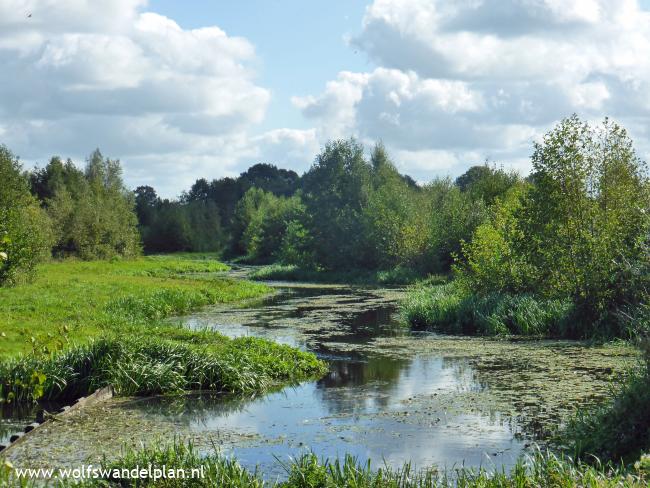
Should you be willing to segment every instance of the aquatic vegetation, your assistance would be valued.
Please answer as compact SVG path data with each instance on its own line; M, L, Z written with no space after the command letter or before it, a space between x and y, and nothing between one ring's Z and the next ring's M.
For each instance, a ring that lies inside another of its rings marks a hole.
M525 294L514 295L505 293L492 293L484 295L476 295L468 291L460 281L454 281L446 284L430 286L416 286L410 290L401 305L402 315L414 327L428 328L446 333L461 334L546 336L565 336L574 317L572 304L569 300L541 299Z
M637 458L641 453L650 450L650 348L646 340L645 363L628 380L618 394L614 395L606 402L595 408L579 414L569 426L568 434L576 456L589 460L591 456L601 459L617 461L621 459L629 461Z
M155 332L156 337L132 336L124 338L106 337L45 357L27 356L0 364L0 388L15 401L31 401L40 397L50 400L68 400L87 395L104 386L112 385L118 395L150 395L195 390L207 390L229 392L248 392L261 391L275 384L296 381L324 373L325 365L312 354L259 339L251 338L229 339L216 333L194 332L196 342L165 338L165 328ZM43 379L36 396L31 379L35 370ZM188 339L192 332L183 332L184 339Z

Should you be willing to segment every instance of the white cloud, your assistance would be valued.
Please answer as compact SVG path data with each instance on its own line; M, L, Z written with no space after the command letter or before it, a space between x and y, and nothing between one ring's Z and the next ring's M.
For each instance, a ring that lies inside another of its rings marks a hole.
M561 118L575 112L587 119L600 119L608 114L630 128L642 155L648 152L646 133L637 129L650 121L650 56L650 15L633 0L458 0L375 0L367 8L360 33L349 41L355 48L364 50L379 67L368 73L344 72L327 85L323 94L294 100L305 116L315 121L320 136L354 135L365 141L381 139L398 155L404 157L405 169L413 171L418 179L425 178L424 170L429 168L439 175L443 169L455 175L481 159L468 159L480 154L521 168L532 149L532 143Z
M250 134L265 116L271 92L255 83L255 47L245 38L230 36L216 26L190 30L181 28L173 19L143 10L147 2L138 0L0 0L0 112L1 140L27 161L44 161L54 153L80 160L98 145L106 155L122 158L129 184L139 184L141 178L151 181L163 194L173 196L199 176L215 177L237 173L256 161L247 158L265 158L264 146L281 156L284 146L295 159L303 146L314 148L311 140L290 134L272 133L257 139Z
M351 47L364 51L376 66L366 72L341 71L320 93L291 99L313 128L300 130L279 128L260 134L258 126L265 119L272 91L258 84L255 69L259 63L252 43L214 26L185 30L172 19L146 11L146 0L0 0L0 140L28 161L43 162L54 153L80 160L98 145L105 154L122 158L128 184L151 183L167 196L173 196L197 178L237 174L250 164L266 161L302 170L307 168L326 139L354 136L369 144L381 138L399 163L418 180L426 180L437 174L457 174L486 158L524 169L534 141L560 118L575 112L591 120L609 115L630 129L642 157L650 156L650 96L650 16L633 0L374 0L367 8L360 33L350 38Z

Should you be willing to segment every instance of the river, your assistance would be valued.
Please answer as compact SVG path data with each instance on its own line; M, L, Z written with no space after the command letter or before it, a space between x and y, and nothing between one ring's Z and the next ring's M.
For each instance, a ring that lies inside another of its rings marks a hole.
M285 476L281 463L308 451L331 459L350 454L377 467L386 464L397 467L408 461L419 467L481 466L491 470L508 468L537 444L542 443L573 414L574 409L604 399L610 387L636 358L633 349L620 345L591 346L571 341L522 341L453 337L409 330L399 319L398 303L405 290L397 289L274 283L276 294L235 307L212 306L186 317L175 318L189 328L210 328L232 337L253 335L312 351L330 364L327 376L255 397L223 395L115 399L64 422L56 422L11 451L10 460L18 466L74 466L118 455L121 447L188 439L204 452L219 451L253 470L257 466L268 479Z

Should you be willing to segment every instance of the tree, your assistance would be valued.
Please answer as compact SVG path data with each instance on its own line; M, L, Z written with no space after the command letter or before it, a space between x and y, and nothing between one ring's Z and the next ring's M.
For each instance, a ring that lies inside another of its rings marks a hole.
M495 199L503 195L514 185L519 181L519 176L514 172L507 172L501 168L494 166L490 166L487 161L483 166L473 166L455 180L455 184L459 187L461 191L468 193L473 199L483 199L486 204L490 205L494 203Z
M137 227L134 195L125 188L122 179L120 161L102 157L100 150L95 150L88 159L85 170L81 173L69 160L61 170L60 161L54 158L44 171L32 178L32 181L43 182L45 188L53 193L53 197L47 198L43 202L55 225L57 241L54 250L56 254L67 255L76 255L84 259L106 259L117 255L131 257L140 253L140 238Z
M518 189L497 204L490 222L478 228L471 243L464 247L467 264L465 270L476 289L487 291L524 291L554 298L571 298L584 322L592 326L600 318L624 305L636 293L627 286L621 286L621 277L630 275L625 270L643 269L642 262L647 259L647 246L650 233L650 185L646 165L637 158L625 130L607 120L599 127L592 127L574 115L560 123L537 144L532 158L533 168L532 183Z
M242 190L242 194L254 187L271 193L277 196L283 196L287 197L293 195L298 189L299 178L298 174L291 170L279 169L274 165L264 163L260 163L252 166L246 171L242 173L238 179Z
M362 145L351 139L329 142L318 156L312 167L303 177L304 202L311 217L311 226L309 230L314 239L314 251L318 263L327 269L340 269L352 267L372 267L372 251L363 235L363 210L367 203L372 168L364 158Z
M390 159L382 143L375 145L371 155L372 175L367 205L364 209L364 238L373 248L373 260L378 267L389 268L397 265L418 266L423 264L422 259L427 247L427 223L428 217L422 191L417 186L413 186L399 173Z
M564 120L544 137L543 143L536 143L532 159L534 184L522 208L520 216L527 239L522 245L522 251L528 254L532 263L538 270L538 288L548 294L570 295L577 302L584 303L593 314L601 312L616 294L611 283L623 260L636 261L640 258L650 227L650 187L646 166L635 154L632 143L624 129L606 119L600 127L594 128L574 116Z
M137 215L140 228L150 226L153 222L156 210L161 203L161 201L156 192L155 189L150 186L139 186L134 190L135 202L135 210Z
M427 253L429 258L427 271L448 272L455 258L461 254L462 241L471 239L476 228L485 221L487 214L486 205L482 199L475 200L467 193L462 192L450 179L438 179L425 187L429 202L428 206L430 222L427 228L429 241Z
M461 271L473 290L480 293L499 292L519 293L532 291L531 285L534 281L534 271L527 260L527 256L519 251L525 238L518 215L521 210L526 193L530 188L530 184L520 183L511 188L503 197L497 198L487 221L477 227L471 239L462 243L462 251L465 261L460 263L457 269Z
M49 256L51 241L50 222L36 200L30 193L28 180L22 173L22 168L18 159L4 146L0 146L0 285L11 285L31 278L38 263Z

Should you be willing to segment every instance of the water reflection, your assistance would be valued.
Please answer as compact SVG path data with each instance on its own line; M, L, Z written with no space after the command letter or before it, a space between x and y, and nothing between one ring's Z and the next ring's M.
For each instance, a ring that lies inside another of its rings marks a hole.
M267 475L280 475L275 457L283 459L311 450L323 457L337 458L349 452L361 460L372 459L378 467L385 460L395 466L409 460L420 466L436 464L450 466L462 459L469 465L512 465L523 448L521 443L513 439L509 424L496 415L492 418L470 413L457 414L447 411L447 405L410 403L417 395L437 393L443 398L446 394L472 390L477 387L463 361L447 361L440 358L417 358L411 361L388 361L383 358L373 358L363 362L333 361L329 375L319 380L257 398L217 396L202 396L180 399L161 398L135 402L125 407L139 410L156 417L156 422L172 422L183 425L188 432L207 434L219 443L220 433L233 430L247 436L247 440L222 445L224 452L234 454L241 464L252 468L259 465Z
M19 432L22 432L25 426L35 421L38 413L44 409L48 411L55 411L61 406L60 404L43 402L38 404L14 403L0 403L0 444L7 444L11 436Z
M89 412L79 422L87 427L72 430L65 452L53 452L45 439L41 447L59 466L71 457L84 458L115 447L116 430L124 430L119 422L139 428L138 442L159 442L156 435L175 435L192 440L206 453L216 445L225 453L235 455L240 463L249 468L259 467L268 478L284 475L275 457L285 460L311 450L320 457L339 458L351 453L363 461L371 459L377 467L386 462L394 466L410 461L419 466L452 466L461 460L472 466L511 466L522 451L523 444L514 434L517 428L510 417L502 417L498 410L477 409L485 391L469 361L462 358L446 358L439 353L421 354L399 359L388 355L346 352L345 344L368 343L377 338L412 335L418 338L432 336L424 333L413 334L399 322L396 313L396 293L392 290L349 288L334 288L283 289L273 297L239 308L213 307L180 320L188 327L213 329L231 337L259 336L312 351L329 361L330 371L323 378L256 397L208 395L121 400ZM30 452L37 452L35 439Z
M512 420L492 411L487 415L453 407L457 395L476 393L484 390L467 360L446 358L439 355L422 355L407 359L339 353L340 347L330 348L331 343L364 343L378 336L399 336L412 333L397 319L396 301L382 297L381 290L347 289L287 289L267 300L239 310L210 310L186 320L186 325L193 328L208 327L232 337L247 335L263 337L310 350L329 360L330 372L320 380L251 400L217 398L200 404L205 407L201 413L191 408L195 415L187 427L202 432L217 432L227 428L240 430L259 440L242 445L225 446L244 464L251 466L261 464L266 472L276 465L274 456L285 457L309 449L324 457L335 457L350 453L361 458L398 465L408 460L420 465L454 465L459 459L470 465L511 465L524 447L514 438Z

